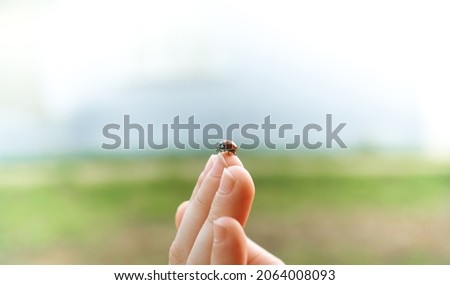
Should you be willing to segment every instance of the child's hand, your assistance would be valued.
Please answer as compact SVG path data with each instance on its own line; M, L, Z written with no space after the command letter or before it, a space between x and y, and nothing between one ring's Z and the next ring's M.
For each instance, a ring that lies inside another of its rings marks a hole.
M243 228L250 212L254 194L254 185L250 175L236 156L225 152L211 156L199 178L189 201L183 202L178 208L176 215L176 224L178 231L169 253L169 264L284 264L280 260L246 237Z

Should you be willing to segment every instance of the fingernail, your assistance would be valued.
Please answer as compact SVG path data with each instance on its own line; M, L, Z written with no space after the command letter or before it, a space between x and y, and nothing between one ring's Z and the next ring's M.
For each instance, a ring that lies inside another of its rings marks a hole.
M221 176L223 170L227 165L225 161L221 155L216 155L215 158L214 163L210 172L209 171L210 175L215 176Z
M219 189L218 192L225 194L230 193L234 187L235 181L232 175L228 169L226 167L223 171L222 177L220 183Z
M223 242L226 238L227 232L226 228L219 220L215 220L214 223L213 230L214 238L214 242L217 243Z

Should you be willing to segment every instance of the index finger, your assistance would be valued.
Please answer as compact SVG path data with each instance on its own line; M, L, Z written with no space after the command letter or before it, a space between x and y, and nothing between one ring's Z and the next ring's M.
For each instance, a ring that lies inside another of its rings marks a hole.
M169 253L169 260L171 264L184 264L186 261L199 232L209 213L212 201L219 186L222 174L224 168L233 165L243 166L238 158L234 155L226 153L215 155L214 164L201 182L198 188L194 192L180 225L176 236Z

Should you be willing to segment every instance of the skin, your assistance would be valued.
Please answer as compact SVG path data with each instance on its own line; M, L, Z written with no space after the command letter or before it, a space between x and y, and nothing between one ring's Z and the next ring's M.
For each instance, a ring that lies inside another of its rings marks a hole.
M282 261L248 238L243 230L250 212L255 190L252 178L237 156L227 153L220 153L210 157L198 179L189 201L182 202L176 211L175 222L178 231L169 251L169 263L174 265L189 264L209 264L224 265L229 264L242 265L246 264L255 265L284 264Z

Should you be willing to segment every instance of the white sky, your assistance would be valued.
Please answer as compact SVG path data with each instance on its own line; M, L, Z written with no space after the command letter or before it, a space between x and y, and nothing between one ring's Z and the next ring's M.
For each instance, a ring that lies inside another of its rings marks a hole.
M358 143L372 141L381 146L418 144L430 154L450 155L450 134L448 124L450 120L450 55L450 10L446 2L378 1L371 3L360 1L123 1L82 0L78 1L61 1L24 4L0 4L0 136L12 138L0 142L3 152L27 149L24 135L35 137L36 147L29 147L31 152L47 145L65 150L64 141L51 136L65 136L67 127L87 109L96 109L100 103L107 111L112 102L122 102L132 110L141 108L139 100L128 99L124 94L150 86L172 86L179 82L202 80L244 86L248 76L267 77L271 83L261 82L261 88L272 87L280 92L275 103L251 95L246 99L239 94L227 94L239 102L253 102L264 113L284 114L290 103L299 104L306 101L309 110L323 114L323 109L339 114L349 120L355 120L353 132L348 136ZM163 106L189 105L189 101L161 96L148 100L162 104L155 111ZM411 129L407 135L396 129L396 120L403 120L404 126L412 116ZM312 83L308 90L296 83L297 78ZM202 98L196 103L209 108L208 98ZM374 105L373 114L360 115L368 111L370 104ZM49 134L47 139L40 137L40 133ZM302 98L301 91L309 94ZM189 94L196 94L195 87ZM333 92L339 86L342 90Z

